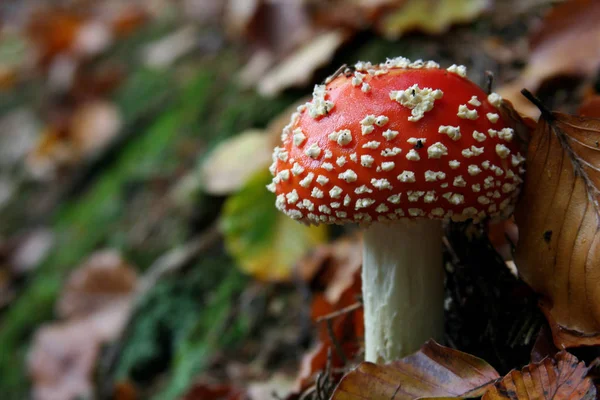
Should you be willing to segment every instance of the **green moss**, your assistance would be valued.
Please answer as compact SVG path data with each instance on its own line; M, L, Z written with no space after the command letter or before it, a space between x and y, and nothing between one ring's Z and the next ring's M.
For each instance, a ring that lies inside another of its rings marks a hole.
M160 399L176 399L189 386L193 379L205 366L211 355L220 348L233 346L241 341L247 331L243 316L237 315L231 318L236 308L238 296L246 284L247 280L227 256L222 254L208 254L184 277L171 277L160 282L144 299L123 349L116 373L117 379L128 379L144 387L159 375L166 373L168 377L164 389L154 397Z

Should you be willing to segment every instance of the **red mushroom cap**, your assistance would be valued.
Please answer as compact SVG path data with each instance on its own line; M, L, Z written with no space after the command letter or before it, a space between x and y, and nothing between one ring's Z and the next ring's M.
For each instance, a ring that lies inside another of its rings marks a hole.
M309 223L333 223L387 221L402 218L423 218L464 220L470 218L477 219L500 214L517 195L523 169L521 165L524 161L513 138L514 133L497 113L502 100L497 94L487 95L466 77L465 67L453 66L443 71L436 63L419 61L412 63L404 58L397 58L375 66L361 62L329 78L324 85L315 86L312 101L300 106L282 133L283 146L275 148L271 169L274 179L268 188L277 194L276 207L292 218Z

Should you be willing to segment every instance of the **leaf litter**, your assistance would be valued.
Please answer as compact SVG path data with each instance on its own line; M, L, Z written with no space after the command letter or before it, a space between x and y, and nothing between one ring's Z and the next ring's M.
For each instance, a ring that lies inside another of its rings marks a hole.
M600 120L551 112L541 106L543 110L541 120L530 144L525 189L515 215L520 230L515 260L521 276L537 292L542 296L542 308L548 317L556 345L560 348L565 347L600 344L600 300L597 283L600 265L598 225L600 221L598 205L600 178L598 172L600 149Z
M221 175L204 169L207 186L201 196L226 196L238 191L245 194L227 197L230 209L223 226L229 253L235 256L242 268L260 279L277 281L278 296L292 288L310 298L304 304L311 323L304 345L293 347L302 370L283 373L268 361L276 348L267 344L272 339L258 339L260 349L270 348L253 368L236 365L233 347L217 369L216 379L203 380L207 373L197 370L198 384L189 386L188 398L242 398L254 391L254 397L265 398L273 385L289 389L293 377L296 381L289 398L327 398L341 377L360 362L363 331L360 300L360 238L344 234L340 240L327 245L323 233L303 235L299 247L276 248L278 234L260 235L275 231L285 237L296 237L295 228L271 224L266 209L262 219L245 216L263 212L255 204L273 202L257 195L246 198L263 161L260 155L243 175L234 171ZM213 3L205 13L190 0L184 6L208 26L224 23L229 38L248 47L246 69L239 74L244 83L276 98L295 86L304 89L330 67L329 62L347 57L351 45L374 32L390 37L404 36L406 43L421 40L417 31L444 35L456 22L464 26L450 30L450 36L485 27L488 19L469 25L481 13L494 10L492 1L468 0L403 1L389 0L332 1L313 3L299 1L287 9L281 1L228 1L226 5ZM502 373L525 363L535 334L543 323L534 310L534 298L504 264L512 259L513 244L518 244L516 259L520 273L543 298L542 307L550 322L556 343L577 346L596 342L595 319L585 319L598 305L577 295L566 302L556 283L539 266L539 227L517 220L517 225L511 221L491 228L493 246L482 238L485 230L466 226L449 227L446 237L446 268L450 282L447 295L448 345L472 352L474 356L438 346L438 354L452 354L450 362L483 356ZM122 114L108 98L121 83L120 72L87 84L81 79L89 66L97 61L92 55L100 55L148 22L161 7L158 1L151 9L133 7L98 19L62 11L54 14L64 25L42 20L34 41L42 48L39 67L52 74L48 81L69 99L67 106L57 101L43 118L46 132L37 146L51 156L46 164L53 183L64 171L64 166L75 169L88 159L104 152L106 143L119 134ZM30 360L37 396L89 394L95 384L90 377L99 356L98 343L112 340L125 321L107 310L124 307L136 282L135 274L99 270L79 279L71 278L57 304L58 315L67 320L39 329ZM518 83L527 81L532 90L563 73L593 76L598 64L594 53L582 62L581 57L559 57L567 49L583 49L581 37L594 34L595 26L588 25L596 4L574 0L555 6L532 41L534 51L520 76L513 65L509 67ZM532 380L537 391L514 391L517 398L538 397L545 391L560 394L572 389L576 399L594 396L585 365L564 352L536 360L521 371L514 371L495 384L494 398L513 394L511 387ZM150 65L175 68L197 56L196 37L205 34L201 29L190 29L181 47L165 46ZM77 374L49 357L41 342L58 344L72 340ZM261 130L261 147L278 134L282 127L244 126L242 112L224 127L243 134L222 146L233 150L236 139L243 140L246 127ZM374 387L370 394L392 397L401 392L397 386L376 384L369 376L382 374L386 366L364 367L365 387ZM576 144L590 138L574 133L573 152L592 167L599 165L592 153ZM135 396L140 387L130 375L115 385L121 396ZM109 331L105 336L82 337L95 320ZM530 194L521 201L539 213L548 206ZM110 110L117 112L110 126L94 126L94 113L105 118ZM569 269L567 280L581 286L590 277ZM180 393L187 378L167 377L167 389L178 387ZM24 77L11 63L8 88ZM503 55L491 58L518 65L519 55ZM164 229L160 214L149 216L152 228ZM466 387L454 382L450 395L465 395ZM270 321L258 326L266 331L277 332L278 323ZM592 116L595 107L592 100L582 108L582 115ZM86 42L86 33L95 30L103 40ZM189 377L194 374L181 363L174 370ZM547 194L562 168L549 178L550 186L538 189ZM281 315L281 305L271 305L269 315ZM562 117L580 129L589 123ZM477 71L483 70L486 60L473 59ZM73 386L65 385L62 377L73 373ZM549 378L539 385L534 381L543 372ZM160 35L146 43L156 44L169 35ZM530 146L539 146L540 135L534 134ZM530 5L519 3L519 13L527 13ZM533 235L538 242L526 249L525 244ZM532 123L524 121L521 130L527 134ZM227 157L222 157L217 164L229 167ZM190 72L188 67L180 69L182 80ZM235 218L231 214L231 204L238 202ZM518 111L525 112L522 103L514 101ZM401 42L396 42L394 51L403 51ZM281 350L279 356L290 359L289 352ZM103 275L102 284L88 286ZM342 382L355 380L352 371ZM557 239L544 230L542 238ZM457 51L470 57L473 50ZM501 71L498 81L502 84L506 77ZM187 200L190 204L199 199L193 195ZM107 240L121 243L118 235ZM422 46L425 53L438 50ZM526 146L530 136L520 136ZM479 42L466 41L464 48ZM182 129L174 123L167 129ZM494 256L494 246L503 256ZM89 109L69 106L85 104ZM286 296L298 297L294 290ZM251 347L246 356L258 350ZM534 165L534 172L545 167ZM417 367L413 373L425 373ZM287 342L275 340L282 347ZM218 376L221 369L230 371Z

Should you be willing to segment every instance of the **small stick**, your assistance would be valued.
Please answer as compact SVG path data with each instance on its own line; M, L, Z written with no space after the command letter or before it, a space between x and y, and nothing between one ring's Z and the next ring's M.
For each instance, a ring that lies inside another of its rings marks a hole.
M330 76L326 79L325 83L331 82L333 80L343 73L348 68L347 64L343 64Z
M401 387L400 383L396 388L391 398L389 399L391 400L395 399L396 395L399 391Z
M555 119L551 111L543 104L541 100L534 95L527 89L522 89L521 92L524 97L525 97L539 109L543 118L549 123Z
M335 349L337 354L340 358L344 364L344 365L348 363L348 361L341 346L341 345L337 339L333 330L332 321L332 319L327 319L326 322L328 333Z
M492 71L486 70L485 73L486 83L486 87L487 93L488 95L492 93L494 80L494 75Z
M362 307L362 302L359 301L351 305L338 310L320 317L316 319L316 322L319 323L328 320L333 319L338 317L356 310Z

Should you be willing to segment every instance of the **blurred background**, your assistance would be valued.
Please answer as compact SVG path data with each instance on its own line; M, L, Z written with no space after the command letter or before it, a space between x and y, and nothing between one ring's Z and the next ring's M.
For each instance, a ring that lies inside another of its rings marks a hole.
M344 354L360 357L361 319L359 305L360 238L349 229L307 228L275 212L273 195L265 190L272 150L292 110L307 99L313 87L341 65L363 60L378 62L395 56L438 61L443 67L464 63L471 79L485 88L488 70L494 75L494 87L517 104L520 87L534 89L552 107L572 112L595 86L596 67L548 66L548 55L541 50L570 20L543 27L545 13L555 2L547 0L145 0L68 1L0 0L0 399L152 398L157 399L270 398L274 390L282 398L295 398L313 384L314 374L324 368L328 348L337 347L337 363L344 365ZM461 326L461 316L472 312L467 301L456 313L456 323L449 328L456 346L484 354L498 344L484 334L486 320ZM342 343L333 343L316 319L345 306L351 310L332 324ZM566 72L585 73L577 78L548 79ZM508 255L501 233L494 244ZM478 254L495 262L496 255Z

